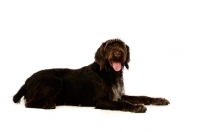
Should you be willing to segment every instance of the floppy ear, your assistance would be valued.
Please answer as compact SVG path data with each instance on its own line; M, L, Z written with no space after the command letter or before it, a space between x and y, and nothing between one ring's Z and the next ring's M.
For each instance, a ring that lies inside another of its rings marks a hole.
M106 61L104 57L104 49L105 43L103 43L98 49L95 54L95 62L97 62L100 66L100 70L102 70L105 66L105 61Z
M129 69L129 65L128 64L130 61L130 50L128 45L126 45L126 52L127 50L126 54L127 53L126 57L125 66L128 70Z

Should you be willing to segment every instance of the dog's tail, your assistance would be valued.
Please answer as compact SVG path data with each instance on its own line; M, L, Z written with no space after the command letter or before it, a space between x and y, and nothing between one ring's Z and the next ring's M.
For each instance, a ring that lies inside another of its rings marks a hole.
M22 98L22 95L23 97L26 93L26 85L24 84L14 96L13 99L14 104L15 103L19 103L21 98Z

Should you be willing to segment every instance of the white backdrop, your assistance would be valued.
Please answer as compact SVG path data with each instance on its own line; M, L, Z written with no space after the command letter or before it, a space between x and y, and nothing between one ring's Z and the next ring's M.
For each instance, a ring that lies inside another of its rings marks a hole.
M197 124L200 118L199 112L200 108L198 105L200 99L198 89L200 85L200 3L198 0L142 0L138 1L130 0L117 1L105 0L98 1L92 0L55 0L36 0L32 1L22 0L9 0L5 1L1 0L0 6L0 87L1 117L1 125L0 130L5 131L13 131L14 129L28 131L44 131L42 130L57 131L116 131L125 130L130 131L134 130L139 131L196 131L200 128ZM23 102L19 105L14 104L11 97L16 93L27 77L38 70L52 68L79 68L94 62L94 54L102 42L113 38L119 38L126 42L129 46L131 50L131 56L130 69L124 71L125 90L128 95L147 95L155 97L164 97L170 100L171 104L166 107L158 107L148 106L147 114L137 114L121 112L95 110L92 108L80 108L67 106L48 111L32 109L25 109Z

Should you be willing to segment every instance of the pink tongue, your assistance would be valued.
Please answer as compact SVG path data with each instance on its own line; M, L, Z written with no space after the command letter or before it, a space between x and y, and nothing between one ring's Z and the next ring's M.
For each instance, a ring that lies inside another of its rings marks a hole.
M113 62L112 65L114 70L116 71L120 71L121 69L121 63L117 62Z

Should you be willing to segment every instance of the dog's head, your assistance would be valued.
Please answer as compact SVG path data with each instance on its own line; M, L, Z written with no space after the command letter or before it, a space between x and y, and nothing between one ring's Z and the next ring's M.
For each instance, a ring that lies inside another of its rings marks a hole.
M112 39L107 41L103 43L102 44L98 49L95 55L95 62L97 62L100 66L100 70L104 69L109 70L107 69L113 68L116 72L121 70L124 66L128 69L129 67L128 62L129 64L130 58L129 46L125 44L122 40L118 39Z

